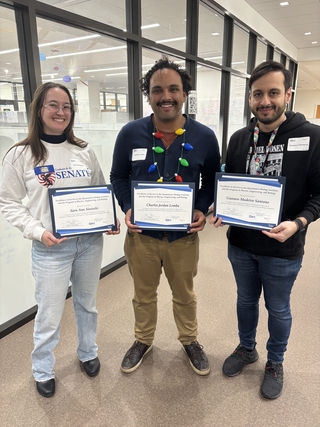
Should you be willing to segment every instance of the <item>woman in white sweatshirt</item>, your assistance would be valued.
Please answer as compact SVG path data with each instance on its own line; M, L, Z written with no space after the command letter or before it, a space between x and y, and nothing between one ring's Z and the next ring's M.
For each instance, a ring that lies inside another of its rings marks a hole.
M30 109L31 114L29 132L26 139L14 145L7 153L4 159L0 189L0 209L6 220L21 231L24 237L32 240L32 271L35 281L35 296L38 306L34 328L34 348L32 354L32 369L38 392L46 398L55 394L54 349L59 341L60 333L60 323L70 281L76 319L78 339L77 355L84 370L90 377L99 374L100 364L97 353L96 337L97 323L96 294L100 274L103 244L103 233L86 234L70 238L57 238L53 235L48 193L48 188L75 187L105 184L105 180L95 153L88 143L77 138L73 135L74 111L74 104L68 89L60 84L50 82L42 84L36 91ZM107 234L119 234L119 223L118 230ZM25 204L21 202L26 196L28 200Z

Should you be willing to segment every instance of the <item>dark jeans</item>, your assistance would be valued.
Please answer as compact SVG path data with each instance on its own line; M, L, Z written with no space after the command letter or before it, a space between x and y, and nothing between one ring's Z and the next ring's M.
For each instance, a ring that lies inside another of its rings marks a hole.
M292 321L290 306L290 295L295 280L301 267L302 259L292 260L267 256L254 255L239 248L228 244L228 256L232 266L237 286L237 309L239 336L241 345L248 349L254 348L256 336L256 331L259 315L259 301L262 289L264 293L265 305L268 311L268 322L269 338L267 342L268 360L282 364L290 333Z

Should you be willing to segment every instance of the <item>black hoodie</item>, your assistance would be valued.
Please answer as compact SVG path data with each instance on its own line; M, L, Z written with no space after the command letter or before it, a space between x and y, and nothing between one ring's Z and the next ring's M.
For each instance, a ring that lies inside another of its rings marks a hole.
M301 113L286 112L287 120L281 124L271 147L265 163L264 175L286 177L286 183L282 216L281 221L290 220L300 216L306 218L308 224L320 217L320 127L309 123ZM233 226L229 226L227 234L230 244L236 246L256 255L272 256L288 259L297 259L303 256L306 230L296 234L282 243L265 235L260 231ZM257 118L252 118L247 126L232 135L229 142L226 158L226 172L231 173L247 174L253 151L253 134ZM272 133L266 134L260 132L258 146L266 146ZM299 150L293 147L294 138L301 138L303 148Z

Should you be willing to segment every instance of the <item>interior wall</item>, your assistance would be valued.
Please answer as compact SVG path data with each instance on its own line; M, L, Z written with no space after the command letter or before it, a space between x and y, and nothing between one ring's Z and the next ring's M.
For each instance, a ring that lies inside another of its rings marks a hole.
M305 115L306 118L310 119L315 118L315 115L316 105L320 105L320 91L310 91L312 90L305 91L297 90L296 94L295 101L294 111L299 112Z

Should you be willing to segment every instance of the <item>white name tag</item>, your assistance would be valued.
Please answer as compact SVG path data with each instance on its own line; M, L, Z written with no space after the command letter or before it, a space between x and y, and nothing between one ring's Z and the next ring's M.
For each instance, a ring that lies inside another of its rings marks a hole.
M310 138L309 136L305 136L307 137L291 138L288 141L288 145L287 150L290 151L307 151L309 150Z
M132 152L132 161L144 160L146 159L147 149L145 148L141 148L137 149L133 149Z

